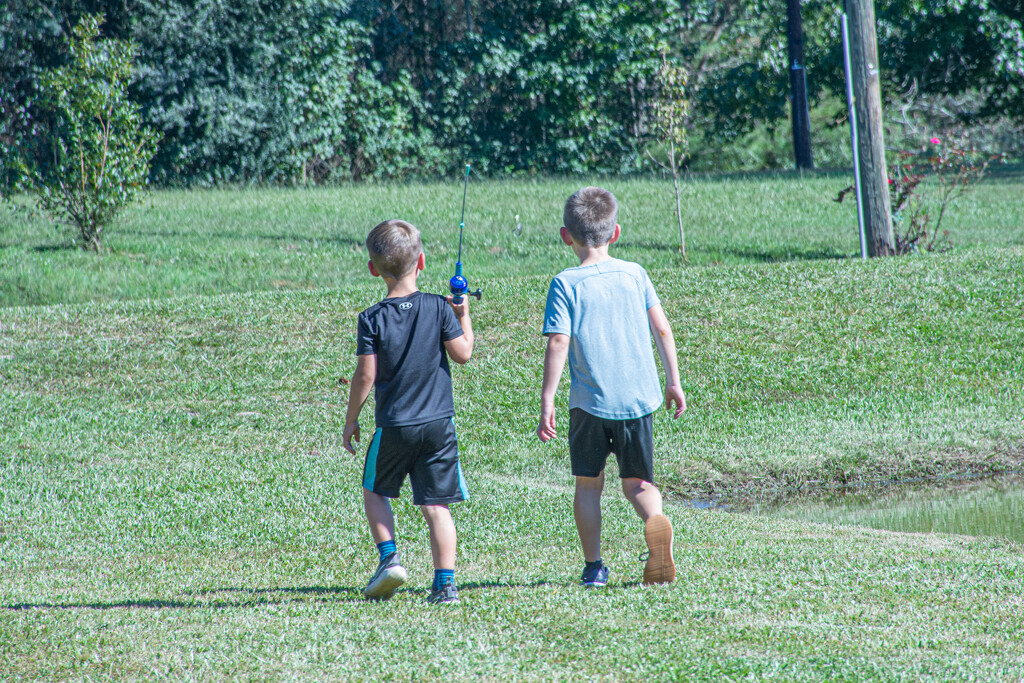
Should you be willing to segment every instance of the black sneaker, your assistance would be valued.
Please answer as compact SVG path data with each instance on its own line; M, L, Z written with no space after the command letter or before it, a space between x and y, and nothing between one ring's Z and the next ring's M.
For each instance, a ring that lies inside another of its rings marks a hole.
M394 594L396 590L408 580L408 572L400 563L400 559L397 551L391 553L381 560L376 571L363 592L364 597L369 600L387 600Z
M454 583L449 583L444 585L437 589L432 590L428 600L428 604L454 604L460 602L457 588Z
M609 578L609 569L602 564L588 568L586 566L581 577L581 584L587 588L597 588L606 586Z

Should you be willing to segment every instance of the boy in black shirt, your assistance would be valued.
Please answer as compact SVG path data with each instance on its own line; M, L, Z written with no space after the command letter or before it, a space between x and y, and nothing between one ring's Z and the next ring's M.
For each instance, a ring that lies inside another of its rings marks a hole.
M454 579L457 533L447 505L469 498L459 463L454 423L454 406L448 358L462 365L470 359L475 341L466 296L458 306L451 299L418 291L416 281L426 262L418 229L403 220L388 220L374 227L366 240L371 275L383 278L388 290L383 300L359 314L356 369L352 379L343 436L345 448L354 454L353 440L360 441L358 417L371 388L375 387L375 433L365 459L363 482L364 509L380 555L380 564L364 591L366 599L388 599L408 578L408 572L401 566L394 539L394 519L389 499L397 497L407 474L411 480L414 504L419 506L429 528L435 576L429 603L453 603L459 601Z

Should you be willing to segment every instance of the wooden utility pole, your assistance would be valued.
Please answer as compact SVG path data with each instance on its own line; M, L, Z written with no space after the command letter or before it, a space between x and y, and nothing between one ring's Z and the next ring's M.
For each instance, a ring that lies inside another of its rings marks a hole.
M855 100L856 124L860 169L861 202L867 251L871 257L895 254L894 240L885 156L880 88L880 79L873 0L844 0L849 29L852 88Z
M787 31L790 75L792 125L795 163L798 169L813 169L811 146L808 98L806 82L806 72L803 56L803 39L800 6L801 0L787 0Z

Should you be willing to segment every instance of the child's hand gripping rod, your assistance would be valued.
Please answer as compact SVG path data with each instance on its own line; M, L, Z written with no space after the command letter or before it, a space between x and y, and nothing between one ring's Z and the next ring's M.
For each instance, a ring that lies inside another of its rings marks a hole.
M471 165L467 163L464 185L464 193L462 207L462 215L460 219L460 230L458 256L454 276L450 279L449 284L450 292L453 297L452 301L456 304L461 304L464 297L468 295L475 297L480 300L482 296L482 290L478 288L476 291L470 292L468 288L468 283L466 279L463 275L461 257L462 241L463 235L466 198L466 194Z

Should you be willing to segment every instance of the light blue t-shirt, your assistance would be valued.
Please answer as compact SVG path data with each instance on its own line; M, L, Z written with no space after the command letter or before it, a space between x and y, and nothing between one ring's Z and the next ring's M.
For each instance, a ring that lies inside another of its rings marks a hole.
M545 311L543 334L561 333L570 336L568 358L571 380L569 405L601 418L621 420L637 418L651 413L660 406L663 396L654 358L647 310L661 303L645 270L638 264L617 259L610 259L599 264L569 268L558 274L550 284Z

